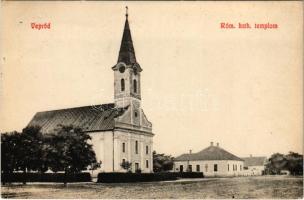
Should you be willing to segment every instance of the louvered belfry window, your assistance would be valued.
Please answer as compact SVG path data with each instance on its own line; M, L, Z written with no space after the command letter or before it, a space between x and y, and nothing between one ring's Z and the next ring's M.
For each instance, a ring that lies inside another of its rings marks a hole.
M135 80L133 80L134 93L137 93L137 81Z
M124 91L125 89L125 80L123 79L121 79L121 91Z

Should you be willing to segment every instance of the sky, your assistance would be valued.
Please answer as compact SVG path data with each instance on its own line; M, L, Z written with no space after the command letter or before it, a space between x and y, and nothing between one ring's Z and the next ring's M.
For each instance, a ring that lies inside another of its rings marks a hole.
M0 132L17 130L21 131L38 111L84 106L114 102L114 74L111 68L117 61L124 23L125 6L129 6L129 21L137 60L143 69L141 74L142 106L147 117L153 123L154 149L158 152L177 156L190 150L197 152L209 146L211 141L218 142L221 147L238 156L268 156L275 152L286 153L290 151L303 152L303 146L303 36L303 14L301 2L92 2L78 1L68 2L4 2L1 6L1 38ZM233 23L237 27L238 23L250 23L252 29L220 29L220 23ZM278 23L278 29L254 29L254 23ZM31 23L51 23L51 28L38 30L31 28Z

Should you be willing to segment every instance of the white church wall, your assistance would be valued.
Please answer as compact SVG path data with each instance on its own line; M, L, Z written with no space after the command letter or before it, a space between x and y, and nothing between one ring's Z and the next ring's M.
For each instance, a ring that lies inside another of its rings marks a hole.
M113 139L113 131L93 132L88 133L92 138L91 143L95 152L97 161L101 161L102 163L100 168L93 171L93 177L96 177L99 172L126 172L121 166L123 159L132 163L131 171L135 172L135 163L138 163L138 168L140 168L143 173L148 173L153 172L153 160L152 156L153 148L153 136L146 134L138 132L138 133L131 130L115 130ZM135 146L137 140L138 142L138 153L135 152ZM123 152L123 143L125 143L125 152ZM146 152L146 146L148 146L148 155ZM148 168L146 165L146 161L148 161Z
M105 131L101 132L90 132L89 134L92 138L91 142L93 146L93 150L95 151L97 161L102 161L101 166L99 169L95 170L94 174L100 172L109 172L113 171L113 131Z
M140 168L141 169L143 173L148 173L153 171L152 154L153 149L152 142L152 136L146 135L142 133L137 133L133 131L119 130L115 130L114 144L116 145L116 149L114 158L115 160L115 171L123 172L125 170L121 168L120 164L121 164L123 159L132 163L132 164L131 168L134 173L135 171L135 163L138 163L138 168ZM136 144L136 140L138 143L138 152L137 154L135 148ZM122 151L122 147L124 142L126 147L125 152ZM146 146L148 146L148 154L146 154ZM146 167L146 160L148 160L148 167Z

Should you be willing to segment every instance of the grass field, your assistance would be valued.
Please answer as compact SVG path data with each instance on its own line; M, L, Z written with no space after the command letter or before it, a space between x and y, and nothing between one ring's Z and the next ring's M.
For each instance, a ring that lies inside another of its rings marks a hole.
M177 181L167 182L139 183L108 184L86 183L76 183L70 184L66 187L61 184L49 184L45 183L41 184L35 183L36 184L1 186L1 194L2 198L69 198L73 199L78 198L138 198L211 198L303 198L303 177L264 176L260 177L246 177L224 178L187 179Z

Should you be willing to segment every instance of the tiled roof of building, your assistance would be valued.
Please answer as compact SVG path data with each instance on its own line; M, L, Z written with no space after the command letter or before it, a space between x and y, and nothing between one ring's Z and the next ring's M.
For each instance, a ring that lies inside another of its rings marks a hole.
M242 161L242 159L236 156L217 146L210 146L197 153L187 154L183 154L174 159L176 161L184 161L207 160L235 160Z
M40 126L42 133L49 133L56 129L58 125L72 125L81 128L84 132L95 131L101 131L110 130L114 128L114 118L122 115L127 108L116 108L112 102L111 104L105 104L92 106L88 106L72 108L57 110L38 112L34 115L33 119L29 122L28 126Z
M262 166L264 165L267 158L265 157L245 157L241 159L245 160L244 161L244 167L253 166Z

